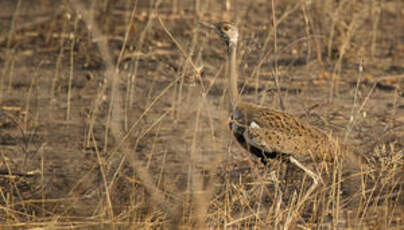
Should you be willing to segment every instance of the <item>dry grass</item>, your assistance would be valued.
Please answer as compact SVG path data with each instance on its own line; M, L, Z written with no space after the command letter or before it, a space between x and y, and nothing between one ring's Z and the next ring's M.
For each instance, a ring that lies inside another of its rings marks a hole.
M403 165L404 147L404 58L402 54L404 39L404 4L400 1L235 1L80 1L60 2L41 0L34 4L19 0L0 2L4 10L0 18L0 172L0 228L9 229L178 229L182 228L221 229L267 228L304 229L399 229L404 227ZM217 22L223 20L235 22L242 29L239 59L243 97L250 101L279 109L295 115L356 146L369 160L371 167L363 170L361 184L349 184L350 174L341 170L340 161L327 165L328 171L322 171L324 183L306 200L301 200L311 182L301 171L276 160L266 167L239 147L232 138L227 128L228 117L223 45L218 37L200 26L201 21Z

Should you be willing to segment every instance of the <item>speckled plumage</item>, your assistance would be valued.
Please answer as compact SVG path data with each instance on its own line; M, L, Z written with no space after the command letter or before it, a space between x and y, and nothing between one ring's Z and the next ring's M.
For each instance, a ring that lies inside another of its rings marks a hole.
M315 161L322 160L329 161L341 154L338 148L336 141L319 129L291 115L270 108L259 106L250 103L240 102L234 109L231 124L232 130L238 141L250 152L253 147L262 150L260 151L255 150L253 153L262 159L265 164L267 158L273 158L279 156L294 156L299 159L306 159L310 158Z

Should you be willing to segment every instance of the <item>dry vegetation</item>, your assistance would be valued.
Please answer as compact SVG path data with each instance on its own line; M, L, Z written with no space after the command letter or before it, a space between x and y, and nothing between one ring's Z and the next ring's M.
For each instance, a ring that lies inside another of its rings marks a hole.
M310 0L256 0L191 1L151 0L103 1L3 0L0 4L0 127L0 225L2 229L148 229L164 228L241 229L247 228L334 229L404 229L403 161L404 142L404 2L397 0L354 1ZM347 175L341 172L338 162L330 166L323 183L307 201L300 201L311 182L301 171L275 160L267 167L239 147L231 137L227 125L228 119L223 44L216 34L203 29L199 21L215 22L224 20L236 23L241 30L239 66L244 99L292 113L355 146L367 156L372 167L363 173L364 182L360 185L344 184Z

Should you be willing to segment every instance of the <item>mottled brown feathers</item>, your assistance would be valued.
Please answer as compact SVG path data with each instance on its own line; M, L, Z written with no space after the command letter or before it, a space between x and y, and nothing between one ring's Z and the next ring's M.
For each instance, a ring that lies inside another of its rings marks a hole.
M298 158L306 158L310 157L319 160L333 160L339 153L335 141L326 134L317 128L310 125L286 113L244 102L240 102L234 110L239 116L233 116L234 125L238 126L238 130L232 130L238 132L236 135L241 135L252 145L258 148L260 147L267 152L272 152L294 156Z

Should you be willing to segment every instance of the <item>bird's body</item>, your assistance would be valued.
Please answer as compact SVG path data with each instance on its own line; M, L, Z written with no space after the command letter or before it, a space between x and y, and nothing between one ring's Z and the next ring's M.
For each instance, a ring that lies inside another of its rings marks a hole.
M319 129L291 115L273 109L244 102L239 102L233 111L230 127L234 135L243 147L257 156L261 158L262 162L266 163L267 158L272 158L279 157L284 158L289 156L293 156L302 160L323 161L331 161L338 157L342 154L336 141Z

